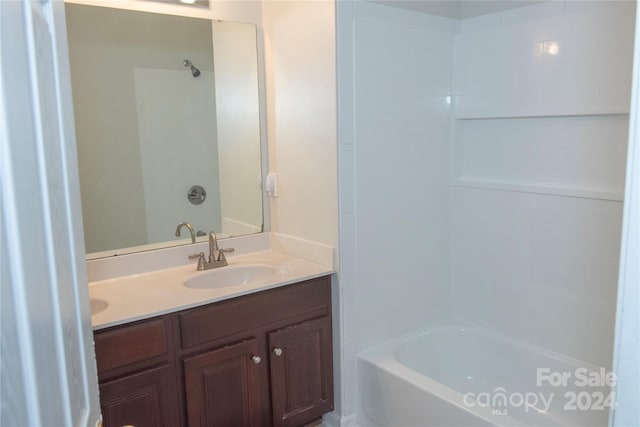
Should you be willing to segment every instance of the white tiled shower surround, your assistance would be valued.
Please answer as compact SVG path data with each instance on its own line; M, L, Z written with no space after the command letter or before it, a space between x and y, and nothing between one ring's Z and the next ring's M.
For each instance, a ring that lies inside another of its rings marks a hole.
M446 317L456 317L563 354L603 366L610 366L613 338L635 8L632 2L553 1L461 20L428 15L365 2L337 2L340 231L340 275L343 298L343 422L353 420L357 405L355 354Z
M567 2L547 2L501 13L501 22L479 30L466 31L465 24L455 39L455 117L470 120L457 120L452 163L458 167L452 173L452 233L453 315L570 356L603 366L610 366L612 352L627 135L635 7L634 2ZM494 120L477 120L481 117L500 117Z
M338 2L338 89L341 259L340 264L344 320L344 376L343 418L356 412L356 353L447 315L451 312L449 254L448 160L450 128L449 105L453 52L453 35L459 25L457 21L361 2ZM425 167L425 159L441 159ZM433 144L422 144L427 139Z

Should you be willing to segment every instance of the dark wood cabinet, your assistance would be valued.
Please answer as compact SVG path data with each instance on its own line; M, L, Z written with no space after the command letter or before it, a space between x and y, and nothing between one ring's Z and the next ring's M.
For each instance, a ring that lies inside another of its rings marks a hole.
M175 374L172 344L173 340L171 322L167 316L138 322L124 326L106 329L95 333L95 348L98 371L101 408L105 426L172 427L181 424L180 420L177 391L175 385Z
M192 427L221 426L258 427L262 424L259 365L262 361L261 357L257 355L259 351L257 340L253 339L184 359L185 388L188 425Z
M176 401L177 397L174 380L171 370L168 366L162 366L126 376L122 378L106 382L100 385L100 397L104 426L122 426L129 425L137 427L172 427L179 424Z
M95 339L104 427L136 426L240 427L247 426L303 426L333 409L333 387L330 277L326 276L286 286L96 332Z
M332 356L331 327L330 319L326 317L289 326L269 334L272 401L274 426L281 427L297 426L314 419L333 409L333 381L331 365Z

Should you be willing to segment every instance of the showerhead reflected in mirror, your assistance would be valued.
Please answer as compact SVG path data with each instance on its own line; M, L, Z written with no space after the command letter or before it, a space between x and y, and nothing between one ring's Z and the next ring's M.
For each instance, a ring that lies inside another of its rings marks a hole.
M89 258L119 254L189 243L189 239L175 237L176 225L189 222L200 236L214 229L221 237L262 232L262 207L258 80L255 25L252 25L66 3L66 9L86 251ZM190 188L201 187L207 196L195 205L190 198Z
M186 59L184 60L183 61L183 65L190 68L192 75L194 78L198 77L201 73L199 69L198 69L192 64L190 60Z

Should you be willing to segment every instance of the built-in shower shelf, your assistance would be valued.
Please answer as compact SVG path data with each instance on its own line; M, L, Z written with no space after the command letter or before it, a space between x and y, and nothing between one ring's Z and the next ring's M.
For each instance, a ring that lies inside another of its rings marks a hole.
M608 112L557 112L559 113L550 112L535 114L530 113L514 114L497 114L493 113L483 114L472 114L474 115L461 114L455 115L455 120L498 120L521 119L539 119L550 118L573 117L588 117L617 116L629 116L629 111L610 111Z
M550 185L538 182L514 181L505 182L497 180L491 180L473 177L457 177L452 180L452 186L457 187L496 190L529 193L565 196L604 200L623 201L624 197L623 192L574 187Z

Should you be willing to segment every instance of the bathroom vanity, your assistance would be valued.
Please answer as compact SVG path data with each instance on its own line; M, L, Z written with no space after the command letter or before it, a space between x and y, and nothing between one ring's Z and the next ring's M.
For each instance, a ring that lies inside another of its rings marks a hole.
M93 316L101 405L105 426L226 426L304 426L333 409L333 391L331 301L331 270L267 250L259 256L233 257L228 266L209 272L195 272L192 265L90 284L91 297L105 300L109 308ZM275 271L271 276L245 279L234 285L226 281L242 272L256 271L258 259L261 268ZM207 281L212 284L209 288L202 288Z

